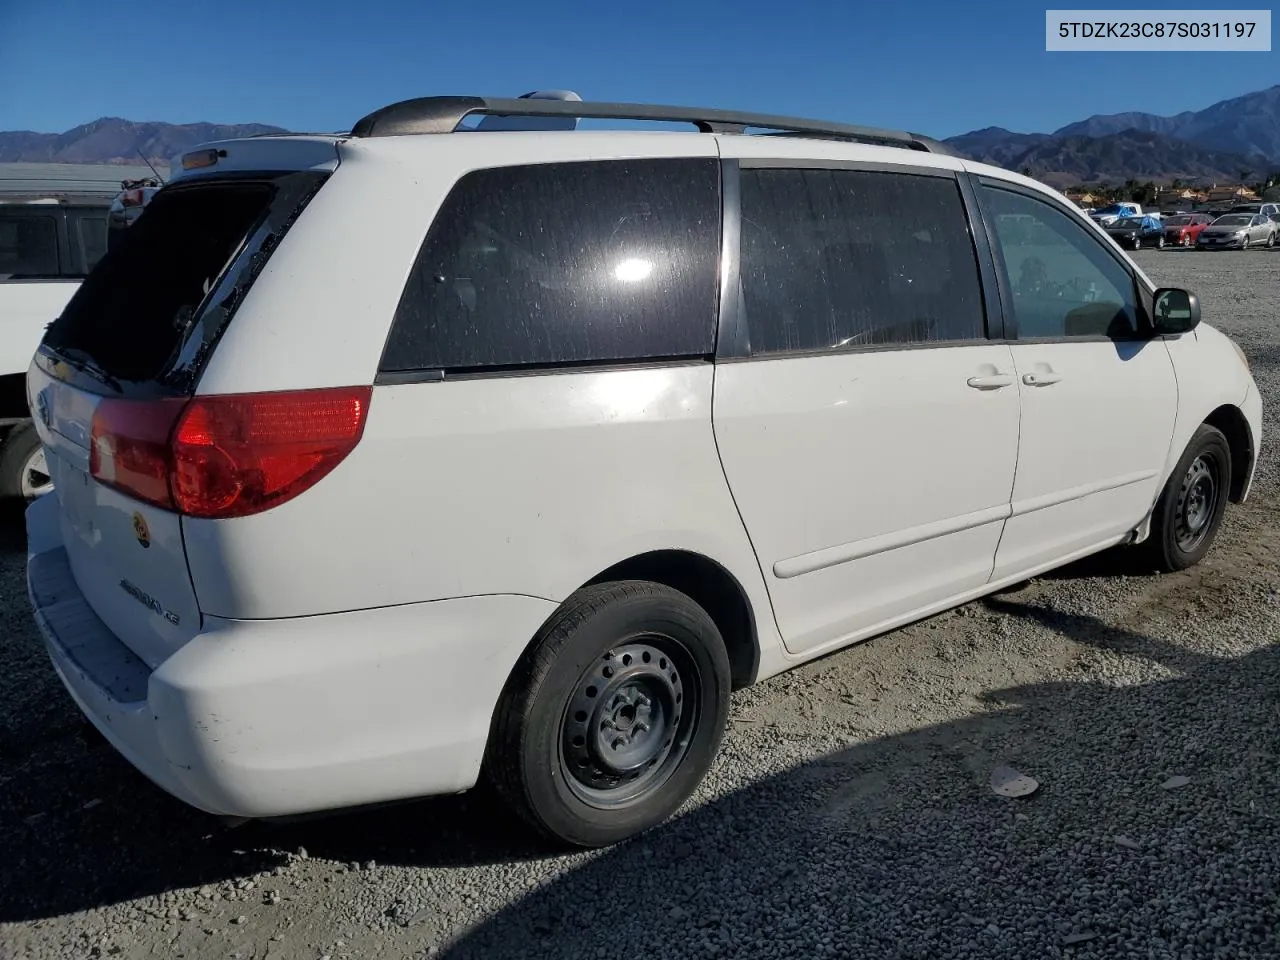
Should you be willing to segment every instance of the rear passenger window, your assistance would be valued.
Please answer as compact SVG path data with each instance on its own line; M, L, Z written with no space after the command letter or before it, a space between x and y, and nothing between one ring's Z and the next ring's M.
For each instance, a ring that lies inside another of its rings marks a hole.
M714 159L650 159L549 164L481 170L462 177L446 200L426 238L399 305L382 361L383 371L469 370L704 356L714 351L719 253L719 169Z
M56 219L48 216L0 216L0 280L46 279L59 277L59 266Z
M976 257L959 189L953 178L855 170L795 169L744 169L741 178L742 229L741 268L743 302L753 355L832 350L870 345L964 341L985 338L985 318Z

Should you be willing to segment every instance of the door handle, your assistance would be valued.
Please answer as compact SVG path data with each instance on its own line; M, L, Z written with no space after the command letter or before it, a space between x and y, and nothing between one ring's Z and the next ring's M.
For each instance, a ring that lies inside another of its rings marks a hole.
M1014 383L1014 377L1009 374L995 374L993 375L972 377L967 380L967 385L973 388L981 390L987 390L1003 388Z
M1022 376L1022 381L1025 385L1038 387L1051 385L1058 382L1062 379L1060 375L1052 373L1040 372L1042 373L1028 373Z

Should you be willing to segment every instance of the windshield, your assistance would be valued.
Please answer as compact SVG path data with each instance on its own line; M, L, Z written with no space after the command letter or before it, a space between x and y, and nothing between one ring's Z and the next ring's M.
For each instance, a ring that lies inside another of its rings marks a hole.
M1224 215L1214 222L1214 226L1246 226L1250 224L1252 218L1248 214Z
M1168 226L1178 226L1190 224L1192 222L1190 217L1184 216L1169 217L1165 222Z
M1116 221L1113 228L1127 228L1132 229L1141 228L1144 222L1142 218L1136 217L1126 217Z

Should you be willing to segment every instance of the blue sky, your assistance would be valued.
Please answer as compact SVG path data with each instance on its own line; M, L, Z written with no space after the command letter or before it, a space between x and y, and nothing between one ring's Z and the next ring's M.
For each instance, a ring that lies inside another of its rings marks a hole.
M1045 53L1045 5L1001 0L851 2L728 0L558 2L399 0L206 0L200 3L103 0L0 0L0 128L59 132L103 115L174 122L266 122L297 130L340 130L384 103L412 96L452 93L514 95L536 88L571 88L589 99L663 102L778 112L907 129L942 137L993 124L1023 131L1049 130L1092 114L1136 110L1169 114L1267 87L1280 80L1280 53Z

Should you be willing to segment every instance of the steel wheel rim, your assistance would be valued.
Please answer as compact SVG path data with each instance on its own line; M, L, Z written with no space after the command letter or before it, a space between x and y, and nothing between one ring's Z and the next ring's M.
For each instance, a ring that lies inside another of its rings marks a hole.
M20 479L20 491L23 497L29 499L40 497L52 490L53 484L47 462L47 458L43 447L37 449L22 467Z
M559 766L565 783L578 799L597 808L617 808L638 804L662 787L687 755L700 711L699 671L687 648L672 638L649 634L632 637L611 649L584 671L574 689L561 721Z
M1209 454L1200 454L1192 463L1185 474L1180 487L1175 524L1175 539L1179 548L1186 552L1192 551L1200 545L1207 535L1217 508L1220 492L1215 460Z

